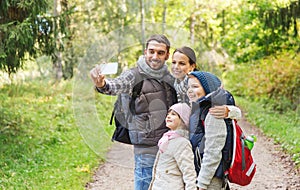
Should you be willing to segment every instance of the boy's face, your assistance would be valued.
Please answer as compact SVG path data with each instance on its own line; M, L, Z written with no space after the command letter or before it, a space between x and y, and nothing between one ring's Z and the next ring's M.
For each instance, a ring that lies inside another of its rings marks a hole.
M147 48L145 49L144 53L146 61L146 62L152 69L157 70L161 68L164 64L167 59L168 61L169 55L168 51L167 53L167 48L166 44L157 42L157 41L152 40L154 41L150 41Z
M175 111L171 110L167 113L167 115L165 121L166 121L166 125L169 129L174 130L175 130L180 126L181 122L181 120L179 116Z
M195 102L200 98L206 95L206 94L200 82L197 78L192 75L190 75L188 81L188 89L187 94L189 98L190 102Z

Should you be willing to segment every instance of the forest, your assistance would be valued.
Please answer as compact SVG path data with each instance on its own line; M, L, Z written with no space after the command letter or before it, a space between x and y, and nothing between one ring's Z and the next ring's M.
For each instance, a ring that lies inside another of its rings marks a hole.
M85 184L90 180L94 169L105 160L105 154L111 143L110 138L114 128L108 125L115 98L95 95L89 75L90 69L97 64L108 62L119 62L118 74L124 70L134 66L139 55L143 54L145 39L155 33L164 33L171 40L171 53L175 48L185 45L192 47L197 52L197 65L200 70L209 71L219 76L227 89L236 97L237 104L243 111L245 117L281 146L282 150L291 156L297 167L300 167L300 76L300 0L214 0L210 1L190 0L185 1L175 0L156 0L152 1L138 0L72 0L1 0L0 5L0 180L0 189L50 189L83 189Z

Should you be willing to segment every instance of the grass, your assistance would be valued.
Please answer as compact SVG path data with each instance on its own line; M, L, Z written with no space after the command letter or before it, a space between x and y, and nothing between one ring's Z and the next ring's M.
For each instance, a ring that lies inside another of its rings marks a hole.
M108 121L108 115L103 112L94 114L97 117L96 122L90 121L89 124L95 129L99 128L104 130L98 130L97 136L93 136L96 147L91 146L82 132L82 127L78 125L78 120L84 120L76 115L76 111L73 94L72 81L65 82L55 85L45 82L40 82L34 81L17 85L3 86L0 90L0 99L1 103L0 112L0 189L84 189L85 184L90 181L94 170L99 164L105 160L105 153L110 144L109 138L111 133L111 128L106 127L102 127L96 124L101 120ZM80 102L90 104L90 99L85 99ZM101 101L111 101L111 99L102 97ZM106 109L108 114L112 113ZM84 109L80 112L86 112Z
M259 102L251 101L239 97L235 97L236 101L237 101L239 106L246 112L245 115L248 121L261 129L265 135L274 139L274 142L280 144L283 150L293 157L292 158L298 168L300 167L300 123L299 112L291 111L284 112L284 114L280 114L267 107L262 106L263 104Z
M14 84L0 88L0 99L1 103L0 114L0 189L84 189L85 184L90 181L94 171L100 163L105 161L105 155L111 143L110 139L113 127L108 125L112 109L112 105L115 99L109 96L95 94L92 85L80 80L69 81L56 84L52 84L46 81L39 82L34 80L20 84ZM262 107L259 103L236 97L238 104L246 113L248 120L262 129L266 135L273 138L282 145L283 149L293 156L294 161L299 165L300 140L299 117L296 112L289 112L282 115L276 113L269 109Z

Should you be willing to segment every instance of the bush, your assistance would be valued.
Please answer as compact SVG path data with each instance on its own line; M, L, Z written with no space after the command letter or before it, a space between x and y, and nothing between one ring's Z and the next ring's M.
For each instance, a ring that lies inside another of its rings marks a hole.
M259 61L257 64L253 64L243 65L237 66L235 70L226 75L227 80L232 81L228 84L228 88L235 94L253 99L257 99L264 100L265 103L273 106L273 110L274 109L281 112L289 109L296 110L299 104L300 88L300 80L299 76L300 70L300 54L289 54L289 51L281 54L276 57L268 57Z
M235 97L236 101L239 107L241 107L248 121L262 130L265 135L274 139L274 143L279 143L283 151L287 152L292 158L295 163L297 168L300 168L300 142L299 119L299 113L295 113L294 111L287 111L283 114L276 113L272 108L268 107L263 107L260 101L255 102L236 96Z

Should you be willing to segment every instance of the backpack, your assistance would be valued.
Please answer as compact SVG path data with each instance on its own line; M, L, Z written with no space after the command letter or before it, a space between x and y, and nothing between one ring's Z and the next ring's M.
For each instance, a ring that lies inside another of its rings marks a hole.
M127 118L125 113L120 111L117 111L118 108L122 108L122 102L128 100L130 99L129 95L121 94L119 94L116 101L114 105L114 108L111 117L110 121L110 125L112 125L113 119L115 123L115 130L113 134L111 139L112 141L116 141L127 144L132 144L129 136L129 132L128 127L125 122L123 125L122 121L126 121L126 118ZM116 117L115 113L117 113L115 112L121 113ZM129 97L126 97L127 96ZM123 98L123 101L122 100Z
M243 186L249 185L252 180L256 171L256 165L254 162L250 149L248 149L245 145L245 140L246 138L241 128L238 124L236 120L233 120L232 124L233 130L233 144L232 159L231 163L229 167L225 172L225 174L230 182Z
M234 183L243 186L250 184L255 174L256 170L256 164L255 164L250 150L245 145L245 140L246 138L241 128L238 124L236 120L228 119L224 119L226 124L227 132L226 142L224 147L222 151L222 160L220 166L217 168L216 175L221 178L227 178L230 183ZM202 139L205 132L204 121L210 107L210 103L205 103L205 105L202 113L197 113L200 114L200 124L202 127L198 128L198 132L194 134L194 137L191 141L192 145L194 146L199 143L194 139ZM196 171L199 172L201 165L201 153L198 148L195 151L195 163ZM226 94L226 105L236 105L233 96L228 92ZM205 143L201 141L202 145ZM209 96L206 97L209 98Z
M124 93L119 94L115 103L114 106L110 120L110 125L112 125L114 119L115 125L115 130L113 134L111 139L112 141L116 141L127 144L132 144L130 139L127 120L131 116L130 113L134 113L133 106L135 100L138 95L140 94L143 84L142 76L141 75L138 71L137 67L136 67L131 70L135 73L136 78L135 81L138 82L134 87L131 95Z

